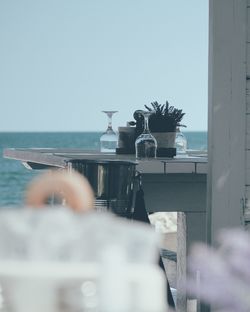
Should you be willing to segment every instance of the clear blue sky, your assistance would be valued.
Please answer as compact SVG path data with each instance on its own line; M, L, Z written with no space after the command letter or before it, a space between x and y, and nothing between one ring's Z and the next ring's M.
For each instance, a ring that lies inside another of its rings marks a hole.
M114 128L131 120L134 110L143 109L144 105L156 100L163 103L167 100L173 105L187 113L183 121L187 126L187 130L207 130L208 18L208 0L0 0L0 131L86 131L103 130L106 126L106 116L100 111L111 109L120 111L114 117Z

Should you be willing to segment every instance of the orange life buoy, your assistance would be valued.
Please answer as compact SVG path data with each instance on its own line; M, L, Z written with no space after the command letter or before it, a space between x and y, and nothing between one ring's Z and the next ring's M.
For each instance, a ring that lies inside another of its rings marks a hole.
M44 206L47 199L53 194L63 197L66 201L67 206L71 207L74 211L83 212L88 211L94 207L94 196L93 191L89 183L86 178L79 173L75 171L68 172L65 170L52 170L54 171L49 171L40 175L33 180L27 190L26 195L26 205L33 207L40 207Z

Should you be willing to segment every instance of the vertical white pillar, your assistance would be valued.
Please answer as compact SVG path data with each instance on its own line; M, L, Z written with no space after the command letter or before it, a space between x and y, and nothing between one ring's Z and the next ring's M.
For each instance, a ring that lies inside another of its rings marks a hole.
M209 164L208 173L208 200L207 204L208 212L208 240L213 244L216 238L217 231L222 228L240 226L242 222L244 192L245 184L245 129L246 107L246 21L247 5L246 0L210 0L209 7L209 59L208 114L209 118L208 123L208 160Z

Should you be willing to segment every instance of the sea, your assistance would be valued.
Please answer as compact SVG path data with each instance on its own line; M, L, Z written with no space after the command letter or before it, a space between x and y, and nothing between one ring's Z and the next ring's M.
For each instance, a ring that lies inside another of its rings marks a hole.
M19 132L0 132L0 207L13 206L23 206L25 190L30 182L40 171L26 169L20 161L3 158L3 149L8 148L68 148L94 150L100 150L99 140L102 133L100 132ZM188 149L203 151L207 150L207 132L203 131L201 132L197 131L195 132L187 131L182 133L186 136L188 144Z

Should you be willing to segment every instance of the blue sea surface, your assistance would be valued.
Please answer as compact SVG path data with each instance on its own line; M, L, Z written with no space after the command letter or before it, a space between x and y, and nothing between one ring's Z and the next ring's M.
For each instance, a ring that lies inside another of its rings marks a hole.
M38 172L26 169L20 161L12 160L3 158L3 150L6 148L28 148L32 147L43 148L69 148L93 150L99 150L99 140L101 133L99 132L69 132L65 133L61 132L57 133L49 133L45 132L41 133L30 133L12 132L10 133L4 132L0 134L0 207L7 206L19 206L23 205L23 197L28 184L31 180ZM188 148L194 150L200 150L202 151L207 150L207 132L184 132L188 142Z

